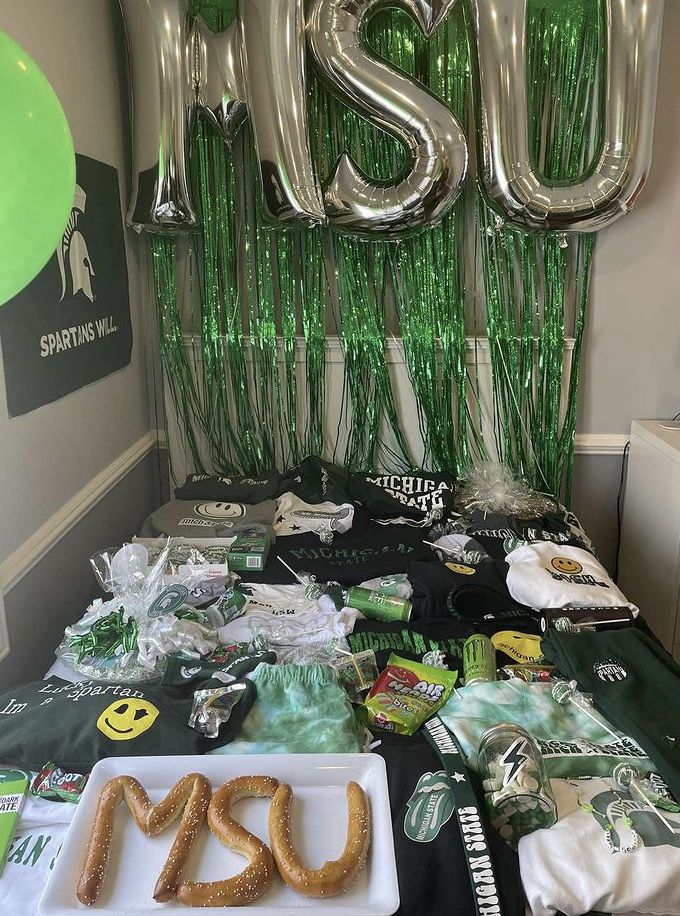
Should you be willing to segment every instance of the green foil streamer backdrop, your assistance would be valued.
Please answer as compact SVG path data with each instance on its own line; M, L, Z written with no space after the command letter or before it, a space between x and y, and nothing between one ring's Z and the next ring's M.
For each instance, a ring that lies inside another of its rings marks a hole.
M594 246L594 235L529 234L503 224L479 195L478 221L493 383L493 413L496 447L501 459L522 474L538 489L570 499L580 359ZM588 171L600 140L595 127L603 82L604 25L602 4L591 0L529 0L527 79L534 159L549 182L574 181ZM565 337L573 341L573 349L565 350Z
M394 397L394 374L388 353L402 348L415 399L424 447L422 465L459 472L486 452L481 430L491 428L498 456L546 492L569 492L572 468L580 357L594 244L592 236L571 236L567 245L554 234L531 234L503 225L470 183L440 227L396 243L354 239L331 232L271 228L262 220L251 138L246 128L230 151L207 120L197 118L191 172L204 229L187 244L156 236L151 239L162 353L170 394L195 469L252 472L293 463L306 453L333 453L349 467L400 469L415 464ZM572 180L588 169L598 139L595 128L604 52L602 0L529 0L528 77L535 159L550 181ZM428 42L403 10L379 12L367 26L367 41L378 55L425 83L451 107L472 136L475 114L471 99L468 34L461 3ZM320 176L327 177L338 154L347 148L367 174L389 180L405 166L404 150L394 139L370 125L312 76L309 101L312 146ZM329 396L326 386L326 336L337 328L344 354L343 422L347 429L345 452L337 455L339 430L323 435ZM213 28L223 28L234 17L234 0L195 0L194 7ZM492 383L492 414L480 400L483 338L488 336ZM189 292L178 285L178 262L189 264ZM574 341L565 358L565 337Z

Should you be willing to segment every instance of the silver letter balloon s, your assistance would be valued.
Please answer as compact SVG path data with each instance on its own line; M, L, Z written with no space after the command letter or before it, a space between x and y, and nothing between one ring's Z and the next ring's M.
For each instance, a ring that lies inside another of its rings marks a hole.
M307 35L315 61L333 88L378 126L403 142L412 155L409 172L392 183L373 181L362 172L345 152L340 158L324 195L326 211L333 226L344 231L372 236L391 237L437 224L457 197L466 174L468 161L467 143L461 127L452 112L425 88L368 53L362 43L362 28L369 16L386 7L399 7L408 11L416 20L425 34L429 37L457 0L313 0L307 23Z
M603 124L603 141L592 170L578 182L564 185L547 185L530 160L526 78L526 29L528 0L470 0L477 41L479 106L482 122L480 142L481 176L486 192L512 222L528 228L592 233L611 224L633 206L647 178L651 163L657 82L664 0L605 0L607 42Z
M198 107L208 114L230 143L246 116L250 116L261 174L264 210L271 219L314 225L325 222L322 195L312 164L308 135L303 0L240 0L235 21L221 33L212 33L199 18L189 23L188 0L120 0L126 28L132 78L134 177L128 224L149 231L175 231L191 229L196 222L187 180L191 118Z

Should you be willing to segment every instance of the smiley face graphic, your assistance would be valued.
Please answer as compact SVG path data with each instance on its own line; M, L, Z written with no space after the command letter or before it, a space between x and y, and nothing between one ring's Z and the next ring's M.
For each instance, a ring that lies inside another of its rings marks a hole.
M221 521L227 519L242 518L245 514L245 509L242 504L223 502L209 502L194 506L194 512L197 516L208 519Z
M572 574L576 574L581 573L583 568L581 564L567 557L556 557L551 560L551 566L557 571L561 573Z
M470 576L475 574L477 572L475 568L464 564L460 564L452 562L446 562L446 567L455 573Z
M159 714L159 710L147 700L135 698L121 698L108 706L100 715L96 724L97 728L108 738L115 741L121 741L130 740L138 737L150 728Z

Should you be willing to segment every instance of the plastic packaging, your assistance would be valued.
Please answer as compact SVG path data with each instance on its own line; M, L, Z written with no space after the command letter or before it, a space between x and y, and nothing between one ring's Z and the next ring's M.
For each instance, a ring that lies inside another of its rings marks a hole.
M88 775L73 773L67 773L52 762L48 762L35 777L31 785L31 795L54 801L65 801L77 804L88 780Z
M230 719L234 708L241 700L245 694L247 687L243 681L237 681L224 687L194 691L192 710L187 725L203 734L208 738L218 738L220 727Z
M95 600L78 623L66 629L64 638L56 655L81 675L93 680L123 682L144 681L156 678L162 674L164 658L169 652L186 651L197 657L216 646L215 629L190 618L192 598L206 581L208 566L189 564L177 567L171 575L167 573L170 548L167 542L153 564L149 564L149 552L143 544L136 542L115 550L104 551L92 556L90 562L99 585L111 598ZM223 592L232 582L227 570L227 575L216 576Z
M457 673L432 667L397 656L393 653L389 657L387 667L379 676L364 703L369 727L373 725L398 734L411 735L446 702L456 682Z

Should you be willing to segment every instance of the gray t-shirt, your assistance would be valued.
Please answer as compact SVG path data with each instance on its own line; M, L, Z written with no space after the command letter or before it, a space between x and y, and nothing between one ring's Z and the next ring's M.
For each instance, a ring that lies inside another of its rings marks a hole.
M244 503L179 500L174 500L163 505L149 516L144 523L140 533L140 537L156 537L161 536L203 538L227 537L241 529L257 524L268 526L272 525L276 509L276 502L270 499L254 505Z

